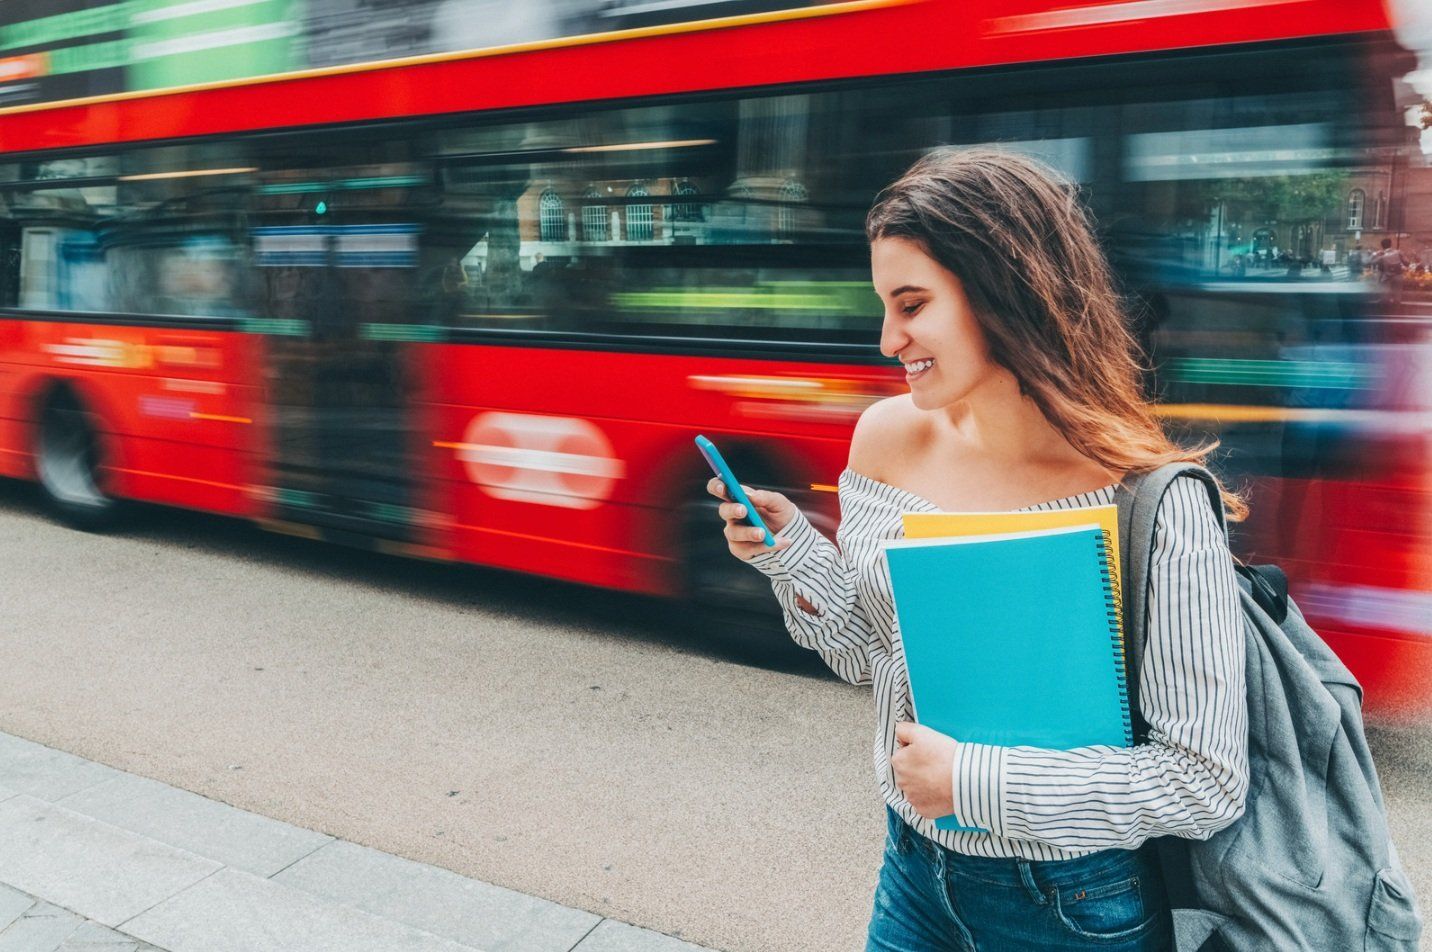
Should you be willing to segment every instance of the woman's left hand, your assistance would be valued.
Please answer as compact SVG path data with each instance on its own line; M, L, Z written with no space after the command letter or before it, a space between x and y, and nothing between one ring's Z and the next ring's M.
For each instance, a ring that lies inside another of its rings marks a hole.
M911 722L896 723L895 736L899 749L892 755L891 763L897 785L907 800L920 815L932 820L954 813L952 772L956 742L952 738L924 726Z

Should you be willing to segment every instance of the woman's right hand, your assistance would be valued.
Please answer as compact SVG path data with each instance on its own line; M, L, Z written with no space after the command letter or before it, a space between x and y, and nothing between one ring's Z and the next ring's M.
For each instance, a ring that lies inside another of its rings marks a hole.
M787 539L777 539L774 548L764 545L764 531L744 523L745 506L730 500L722 480L713 477L707 484L708 493L723 501L718 508L719 517L725 522L724 533L731 553L744 562L760 554L783 550L792 543ZM773 491L755 490L743 485L741 488L773 535L785 528L796 515L797 509L784 495Z

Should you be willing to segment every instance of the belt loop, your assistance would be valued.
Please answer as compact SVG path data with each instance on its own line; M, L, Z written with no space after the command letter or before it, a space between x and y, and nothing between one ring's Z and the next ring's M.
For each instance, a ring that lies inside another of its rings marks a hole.
M911 850L913 845L911 828L895 810L887 805L887 810L890 823L892 840L898 855L907 855Z
M1017 858L1016 864L1021 882L1032 901L1041 906L1049 905L1049 898L1040 888L1034 877L1030 861L1022 858Z

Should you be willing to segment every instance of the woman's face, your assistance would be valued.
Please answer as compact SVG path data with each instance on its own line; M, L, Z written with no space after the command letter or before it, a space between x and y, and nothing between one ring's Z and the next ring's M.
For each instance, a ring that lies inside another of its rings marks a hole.
M881 353L899 360L906 368L906 378L916 407L927 410L937 409L962 400L1001 369L990 359L988 344L958 278L930 257L917 243L903 238L879 238L871 246L873 285L884 305L881 339Z

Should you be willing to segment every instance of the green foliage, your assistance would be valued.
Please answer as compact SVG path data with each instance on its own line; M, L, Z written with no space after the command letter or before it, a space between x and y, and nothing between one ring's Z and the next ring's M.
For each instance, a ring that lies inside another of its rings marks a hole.
M1251 221L1280 222L1278 223L1317 221L1339 214L1345 199L1348 178L1341 172L1320 172L1308 174L1211 180L1200 183L1200 192L1210 210L1220 201L1228 204L1231 217Z

